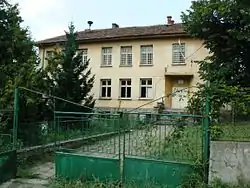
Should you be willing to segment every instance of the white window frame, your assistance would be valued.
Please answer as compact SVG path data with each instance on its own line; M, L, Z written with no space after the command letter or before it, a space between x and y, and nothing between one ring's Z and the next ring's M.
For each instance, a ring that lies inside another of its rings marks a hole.
M140 65L153 65L153 60L154 56L153 49L153 45L141 45L140 52ZM144 56L146 57L143 57Z
M82 55L83 61L85 64L88 60L88 50L89 49L86 48L82 49Z
M132 46L121 46L120 51L120 66L132 66L133 57L132 54Z
M102 50L102 57L101 66L112 66L112 47L103 47Z
M143 99L152 99L153 97L153 82L152 78L141 78L140 81L140 98ZM145 88L145 96L142 96L142 88ZM151 89L151 94L149 90L149 89ZM143 82L146 82L144 85ZM151 81L151 85L150 83Z
M77 52L74 57L79 53L82 53L82 58L84 63L86 63L88 60L88 49L86 48L81 49L77 50Z
M100 93L100 98L111 98L112 94L112 83L111 79L101 79L100 82L101 86L100 90L101 88ZM103 95L103 91L102 93L103 89L103 88L107 88L106 89L104 96ZM110 87L110 96L108 96L108 90Z
M131 99L132 95L132 80L130 79L120 79L120 98L123 99ZM125 88L125 96L122 96L122 88ZM130 96L128 96L128 88L130 88ZM123 81L127 82L124 84L122 84ZM130 84L127 83L130 82Z
M185 43L180 43L182 44L177 43L173 43L172 46L172 64L176 65L177 63L177 65L180 64L186 64L185 59L185 52L186 50Z

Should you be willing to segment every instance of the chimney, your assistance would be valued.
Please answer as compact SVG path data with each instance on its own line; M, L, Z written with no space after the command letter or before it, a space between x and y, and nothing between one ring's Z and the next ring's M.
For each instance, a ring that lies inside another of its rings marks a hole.
M119 25L115 23L112 23L112 28L119 28Z
M173 25L175 21L173 20L171 20L171 25Z
M167 25L172 25L172 16L167 16Z

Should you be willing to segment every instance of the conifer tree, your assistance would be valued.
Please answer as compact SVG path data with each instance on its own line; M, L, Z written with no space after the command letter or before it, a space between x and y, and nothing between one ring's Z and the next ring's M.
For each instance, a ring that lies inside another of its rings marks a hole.
M89 67L89 60L84 61L82 52L79 48L77 41L77 33L72 22L69 26L69 31L65 34L67 39L61 51L55 51L54 56L48 60L48 65L47 69L48 73L48 80L50 81L52 90L51 93L54 95L75 103L82 104L84 107L79 106L62 101L56 101L56 110L67 111L74 111L89 112L94 106L95 102L92 95L90 93L93 86L95 76L91 74L91 70Z

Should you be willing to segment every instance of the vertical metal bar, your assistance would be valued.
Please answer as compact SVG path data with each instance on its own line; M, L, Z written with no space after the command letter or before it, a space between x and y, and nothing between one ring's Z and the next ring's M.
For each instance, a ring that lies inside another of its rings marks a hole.
M55 111L54 110L54 115L53 120L54 118L53 123L53 125L54 129L53 127L54 137L54 150L56 147L56 136L57 138L56 131L56 127L57 119Z
M17 86L14 91L14 112L13 127L13 149L18 149L16 148L17 146L17 134L18 122L19 106L19 89Z
M124 169L125 155L125 151L126 147L125 149L126 139L126 130L127 132L126 126L123 132L123 142L122 157L122 180L121 184L123 188L124 186L124 182L125 178ZM125 117L125 126L128 125L128 113Z
M209 116L210 106L208 85L207 86L206 91L205 108L204 126L204 154L205 174L204 172L205 177L204 178L206 183L208 184L209 167L209 163L210 149L210 143L209 126Z

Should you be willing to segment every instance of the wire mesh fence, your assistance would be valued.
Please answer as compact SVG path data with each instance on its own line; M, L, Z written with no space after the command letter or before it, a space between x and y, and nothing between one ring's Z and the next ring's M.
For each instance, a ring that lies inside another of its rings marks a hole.
M13 116L13 110L11 109L2 109L4 110L0 110L0 153L3 152L13 149L13 128L12 130L13 124L12 118Z
M56 131L56 135L60 136L60 140L68 140L73 142L74 139L78 140L81 142L80 146L77 150L78 153L95 153L101 155L101 153L110 154L114 154L112 155L118 154L119 148L119 139L116 138L119 137L119 131L123 131L120 127L119 120L119 114L103 113L90 113L68 112L55 112Z
M116 114L118 113L109 114L91 113L92 114L68 112L66 116L61 116L59 111L56 116L57 135L61 136L59 140L68 140L73 138L69 134L74 131L77 131L76 138L81 140L81 146L77 150L78 153L90 154L95 156L110 157L121 157L120 155L143 157L161 160L189 162L194 162L202 159L203 143L204 136L203 131L203 116L176 114L139 113L141 112Z
M249 141L250 139L250 98L249 94L245 93L239 96L238 95L236 99L232 99L232 101L225 104L223 108L221 108L217 122L213 122L211 128L212 135L211 133L211 135L213 140L217 140L238 141Z
M139 130L131 125L131 131L124 135L124 144L125 154L132 156L145 157L153 159L173 161L192 162L196 161L201 159L202 155L203 141L203 125L202 116L189 115L177 114L146 114L139 114L140 118L137 125L141 125Z

